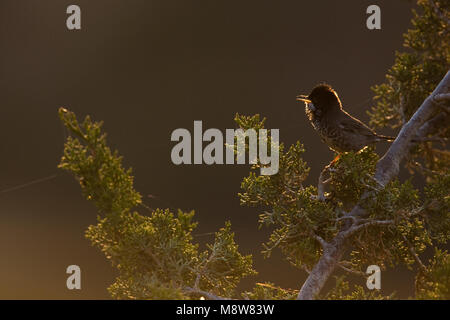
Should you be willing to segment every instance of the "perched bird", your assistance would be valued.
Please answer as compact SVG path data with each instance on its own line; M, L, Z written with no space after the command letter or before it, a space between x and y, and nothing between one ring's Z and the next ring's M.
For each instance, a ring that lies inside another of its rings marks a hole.
M330 86L326 84L318 84L308 96L302 95L297 96L297 100L305 102L306 106L305 110L306 114L314 129L318 132L322 139L330 148L339 154L351 151L358 151L364 147L380 141L393 141L395 138L377 134L361 121L353 117L343 109L341 102L335 90Z

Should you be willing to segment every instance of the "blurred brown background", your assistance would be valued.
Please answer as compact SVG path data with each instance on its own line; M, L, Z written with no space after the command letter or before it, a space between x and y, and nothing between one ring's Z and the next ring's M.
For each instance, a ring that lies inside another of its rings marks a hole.
M126 165L134 168L136 186L149 206L195 209L199 226L196 235L216 231L228 218L232 221L238 243L243 253L253 253L259 276L244 281L242 287L247 288L256 281L271 281L283 287L299 288L304 279L303 272L295 269L277 255L265 261L259 252L268 232L257 228L257 210L240 207L237 195L242 177L248 173L248 166L174 166L170 160L170 133L177 128L193 129L193 120L203 120L204 128L234 128L234 113L252 114L259 113L268 118L267 127L280 129L280 139L288 145L300 138L307 150L305 158L312 168L308 182L315 184L318 173L333 157L307 122L303 109L294 99L298 93L307 93L317 82L326 81L336 88L348 110L366 122L371 95L370 86L382 82L387 69L394 63L394 50L402 50L402 35L410 25L412 3L408 1L299 1L237 0L219 1L193 0L98 0L94 1L2 0L0 4L0 237L0 298L5 299L100 299L109 298L106 288L114 281L114 271L101 253L84 238L86 227L96 221L96 211L92 204L83 199L76 181L69 175L56 169L63 148L64 132L57 116L58 106L64 106L83 117L88 114L97 120L104 120L110 144L124 156ZM413 294L413 273L399 269L383 273L382 284L384 294L396 289L401 298ZM66 27L66 7L71 4L80 5L82 12L82 31L69 31ZM378 3L382 12L382 31L366 30L366 7ZM78 264L82 271L82 291L66 290L66 266ZM55 174L56 178L15 189L9 189ZM212 239L204 235L195 238L202 243Z

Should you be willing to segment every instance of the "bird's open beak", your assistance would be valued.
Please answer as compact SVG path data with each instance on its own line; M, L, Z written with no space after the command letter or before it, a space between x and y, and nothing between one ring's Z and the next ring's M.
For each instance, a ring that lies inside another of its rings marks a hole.
M302 101L307 103L311 103L311 100L307 97L309 96L303 95L298 95L296 98L297 101Z

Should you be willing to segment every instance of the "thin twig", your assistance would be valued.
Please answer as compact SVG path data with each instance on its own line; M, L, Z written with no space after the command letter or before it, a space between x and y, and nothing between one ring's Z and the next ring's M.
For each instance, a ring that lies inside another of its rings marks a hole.
M355 275L361 276L365 278L367 275L364 273L360 271L345 267L345 266L341 264L343 263L339 263L338 266L345 271L349 272L350 273L357 274Z
M316 234L312 234L313 238L317 240L321 245L323 249L326 249L329 244L324 239L318 235Z
M404 240L408 246L409 250L411 254L414 258L418 264L420 268L424 271L427 271L427 269L426 267L421 260L413 247L406 237L403 234L402 236Z
M343 233L347 237L348 237L361 229L365 228L369 226L380 225L386 225L393 224L394 222L394 220L374 220L358 225L354 225L349 229Z

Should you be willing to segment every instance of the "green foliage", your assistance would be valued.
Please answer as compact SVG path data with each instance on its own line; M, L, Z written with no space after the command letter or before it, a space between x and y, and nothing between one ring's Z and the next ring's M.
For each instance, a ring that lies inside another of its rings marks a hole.
M194 213L184 213L180 211L176 217L167 210L158 209L149 216L142 216L137 213L129 214L123 214L113 221L106 218L99 221L97 225L89 227L86 236L95 246L99 248L118 270L120 275L118 284L111 287L110 291L113 297L125 297L125 292L131 291L129 298L158 298L149 287L157 287L162 290L167 283L171 287L175 285L182 287L184 283L192 283L194 275L191 270L197 261L197 245L192 244L192 237L191 233L195 226L191 221ZM134 290L123 288L123 283L129 283ZM143 296L143 292L149 292L149 296ZM136 282L131 280L140 280Z
M336 282L335 287L328 292L324 295L317 298L325 300L391 300L395 298L395 294L394 293L388 296L383 296L379 290L368 291L363 287L359 285L353 285L352 289L348 281L345 281L345 276L336 276L335 278Z
M253 291L243 293L243 295L246 299L255 300L294 300L298 294L298 290L286 289L276 286L272 283L268 282L269 283L257 283Z
M404 46L408 48L406 52L397 52L395 63L387 73L385 83L373 87L375 104L369 113L371 119L370 124L374 126L395 128L400 127L407 122L422 103L436 87L450 68L450 2L446 0L418 0L419 12L413 11L414 16L412 21L413 27L404 36ZM450 154L448 150L448 143L450 136L450 126L443 126L436 132L431 132L434 138L440 138L440 143L425 142L415 147L409 158L408 168L417 170L426 176L434 172L447 172L450 165Z
M130 275L127 279L125 276L121 276L116 279L115 283L110 286L108 289L113 299L128 299L141 300L148 299L171 300L183 300L187 298L179 286L171 282L167 283L162 282L159 278L153 275L135 273L137 274Z
M365 193L370 192L360 204L368 213L359 223L369 223L375 221L393 221L387 225L368 224L350 237L349 244L352 249L348 256L351 269L361 272L369 265L376 264L383 267L401 264L412 266L416 261L416 256L423 252L432 242L433 235L429 216L423 213L429 200L421 199L418 190L413 187L410 181L402 183L395 180L382 189L373 178L376 164L379 158L372 148L365 148L359 151L342 154L328 169L330 173L329 182L330 191L325 202L318 200L316 187L303 187L302 183L307 176L309 169L301 157L304 150L299 141L285 152L282 144L280 148L280 169L278 175L268 176L259 176L254 172L250 172L249 176L243 179L241 186L243 192L239 194L242 205L262 207L264 211L260 214L260 224L273 228L272 232L264 247L263 253L268 257L275 248L279 248L290 263L297 267L308 270L314 266L324 252L318 237L330 242L345 223L343 219L346 209L353 207ZM444 186L436 186L428 193L436 198L442 194L437 191L449 193ZM438 225L448 224L445 214L433 224L435 229ZM359 292L359 297L363 297L359 288L355 294ZM442 231L448 232L448 228Z
M101 132L102 123L92 122L88 115L84 121L80 126L74 114L62 108L59 111L59 115L64 124L75 136L75 138L69 137L65 145L63 158L59 167L72 172L78 179L84 196L89 200L93 200L100 212L105 213L120 213L128 210L141 203L141 195L134 190L133 185L132 169L124 170L121 164L122 158L118 156L117 152L112 152L106 145L106 135Z
M324 253L325 242L332 242L336 235L350 225L359 227L347 239L346 245L349 249L339 263L346 269L361 274L368 265L376 264L383 268L404 265L419 270L416 279L416 297L422 299L450 299L450 260L447 252L436 249L438 245L447 244L450 237L450 157L445 138L450 138L450 126L432 133L443 139L441 146L431 142L422 143L413 150L409 162L410 166L418 168L425 176L427 186L420 191L411 184L412 179L402 182L395 180L383 188L373 178L378 156L371 147L343 154L326 169L328 191L325 202L319 199L316 186L303 186L310 170L302 156L305 150L299 141L288 147L281 143L278 147L279 155L279 170L276 175L259 176L260 162L252 165L249 175L243 179L239 196L241 205L261 208L259 223L271 229L271 234L263 247L263 253L267 258L278 247L292 265L310 271ZM215 234L214 242L201 251L193 240L192 233L197 224L193 222L194 212L179 211L175 214L169 210L156 209L144 215L131 211L143 207L140 194L134 189L131 169L125 170L122 166L122 158L108 147L100 123L92 122L88 116L80 125L73 113L61 108L58 115L74 137L68 137L60 167L73 173L80 183L83 195L94 202L99 212L97 224L89 227L85 236L106 255L120 274L109 289L112 297L119 299L199 299L204 292L229 297L243 297L249 299L294 299L299 291L281 288L269 283L258 283L252 291L237 295L234 290L243 277L256 274L252 267L252 257L240 254L229 222ZM388 71L385 83L374 87L376 105L369 111L372 126L398 128L409 119L446 73L450 65L449 16L450 2L418 0L421 13L414 12L413 28L404 35L407 52L397 53L394 66ZM383 296L378 292L367 292L362 286L352 286L342 277L337 277L335 288L317 298L324 299L391 299L395 296ZM246 116L237 114L234 120L240 129L264 129L266 119L258 115ZM346 214L357 204L365 210L366 216L350 219ZM434 247L436 253L427 266L421 260L420 255L429 247ZM272 144L269 131L267 144Z
M323 231L323 236L328 238L333 236L335 228L328 229L322 228L334 213L331 206L314 198L315 188L304 188L302 184L308 175L309 169L301 156L304 151L303 146L298 142L286 151L282 143L279 147L279 171L276 175L266 176L258 176L256 172L257 166L253 167L248 177L244 178L240 188L244 191L239 194L241 204L249 206L261 206L267 208L271 208L271 212L266 211L260 214L260 225L274 226L275 228L268 241L264 246L264 254L268 257L274 248L279 247L287 255L287 259L295 266L311 268L321 254L321 248L311 236L313 230ZM250 129L249 125L254 125L254 129L264 127L264 120L259 123L254 121L260 117L249 117L237 115L235 121L244 130Z
M447 23L450 19L450 2L445 0L419 0L420 13L413 11L412 27L404 36L404 46L410 50L402 53L397 52L394 66L387 73L385 83L373 87L376 104L369 113L371 117L371 125L379 127L388 127L397 128L405 123L434 89L449 69L450 65L450 27Z
M260 115L258 114L251 116L240 115L238 112L235 116L234 120L238 126L240 128L244 130L250 129L252 128L256 130L264 129L265 127L266 118L260 119Z
M436 249L434 257L430 260L428 268L419 272L416 278L416 297L419 299L450 300L450 256L447 251Z
M351 238L352 243L351 262L358 270L362 270L365 265L376 264L382 267L388 265L392 267L400 263L409 266L415 262L415 258L412 254L412 250L417 254L423 252L427 246L431 244L430 234L426 231L424 218L419 215L420 211L418 191L414 189L409 181L402 184L395 180L382 189L376 192L376 196L367 199L363 205L368 213L367 219L378 220L393 220L392 224L386 226L382 225L372 225L365 228Z
M450 239L450 192L449 194L450 186L450 172L445 175L438 175L425 187L425 203L423 207L423 216L427 223L431 238L435 240L439 243L447 243Z
M233 290L236 286L242 277L257 274L252 268L252 259L251 255L243 256L238 252L238 247L234 240L234 233L231 232L231 222L226 222L225 227L220 229L215 235L215 240L214 244L207 244L209 250L204 252L201 256L200 262L196 267L196 274L200 275L200 283L201 287L227 297L232 296Z
M379 158L372 148L366 147L357 152L350 152L341 155L333 167L329 169L331 178L330 189L330 199L337 201L341 204L344 204L348 207L353 206L361 197L363 193L369 189L373 189L377 187L375 182L372 177L375 171L375 165Z
M329 192L325 202L317 201L316 188L302 185L307 176L309 169L301 157L304 150L300 142L287 149L280 144L280 170L278 175L260 177L254 172L244 179L241 186L243 192L239 194L242 205L261 206L260 222L273 229L263 252L269 257L273 249L279 248L293 265L307 269L313 267L323 252L320 240L330 241L344 224L344 213L358 203L366 210L367 215L357 223L364 225L348 241L351 251L347 256L347 266L360 273L367 265L377 264L384 268L402 264L412 268L415 264L424 269L419 255L428 247L447 243L450 236L450 172L450 155L447 142L450 137L450 126L435 129L434 136L441 139L441 143L425 142L414 148L408 160L408 166L419 170L427 178L427 185L423 191L415 189L410 181L402 183L396 180L381 188L373 177L378 157L371 148L344 154L326 171ZM397 128L404 125L438 84L450 67L450 2L418 0L420 12L413 12L413 28L406 33L404 44L408 51L401 53L397 52L394 66L387 73L386 82L373 88L375 104L369 113L372 126ZM370 294L365 296L363 288L357 288L349 295L343 293L346 282L341 281L340 291L330 292L331 298L377 298ZM244 117L238 115L235 120L243 128L263 128L265 120L258 122L259 117ZM433 270L445 270L444 259L437 259ZM441 277L429 276L434 286L442 286L433 282ZM391 221L386 224L376 224L377 221ZM449 282L444 282L447 289Z
M192 297L192 292L186 289L207 290L212 293L232 296L236 286L243 277L256 274L252 267L252 257L239 254L229 222L217 232L214 243L208 245L205 251L199 252L198 244L193 243L192 232L197 224L192 222L194 211L186 213L179 210L177 216L168 210L157 209L145 215L130 211L141 203L141 195L134 190L131 169L125 170L122 166L122 159L117 152L111 152L106 143L106 135L101 133L101 123L91 121L89 117L80 125L73 113L61 108L59 112L61 120L74 136L67 139L59 168L72 172L79 181L84 196L95 203L100 213L97 224L89 226L85 236L102 251L119 273L115 283L108 288L112 297L120 299L187 299Z

